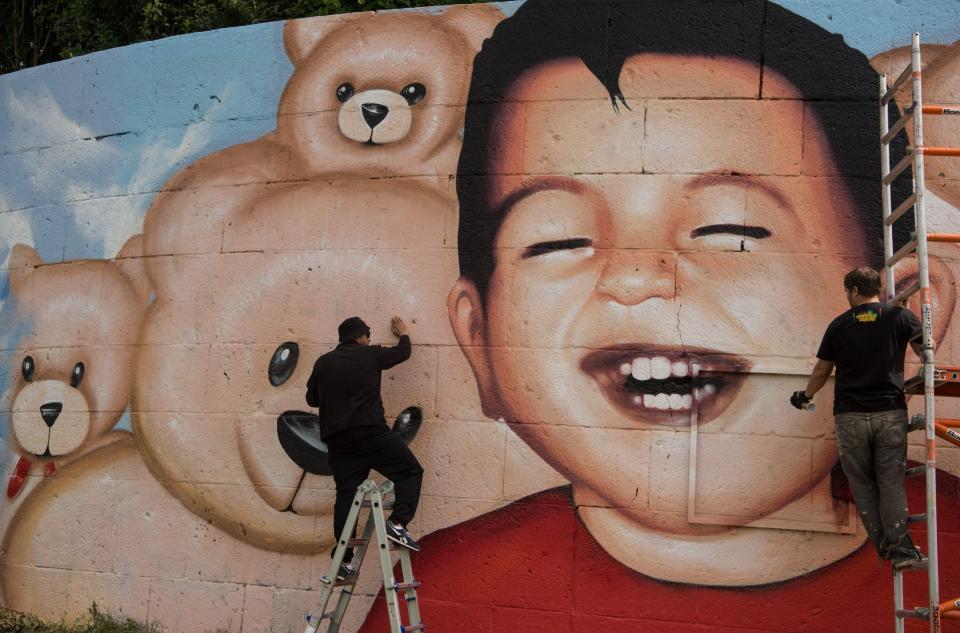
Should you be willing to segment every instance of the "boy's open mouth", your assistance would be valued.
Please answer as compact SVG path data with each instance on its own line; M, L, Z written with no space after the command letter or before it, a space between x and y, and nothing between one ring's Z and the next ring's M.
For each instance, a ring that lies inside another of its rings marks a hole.
M734 399L749 371L750 363L741 357L723 353L715 350L658 346L617 346L588 353L581 362L581 369L594 378L607 400L626 416L639 421L687 427L691 422L691 412L696 409L698 424L705 424L718 416Z

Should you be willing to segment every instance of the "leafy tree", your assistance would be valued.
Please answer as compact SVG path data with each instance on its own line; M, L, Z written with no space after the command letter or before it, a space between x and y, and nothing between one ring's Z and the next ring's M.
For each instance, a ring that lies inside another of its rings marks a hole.
M479 0L0 0L0 24L4 25L0 35L0 74L113 47L180 34L279 20L336 13L475 2Z

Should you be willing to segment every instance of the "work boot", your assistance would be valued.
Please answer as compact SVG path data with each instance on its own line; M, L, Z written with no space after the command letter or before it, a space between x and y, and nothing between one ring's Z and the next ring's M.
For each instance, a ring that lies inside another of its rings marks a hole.
M402 525L396 524L391 521L387 521L386 526L386 532L387 538L396 543L413 551L420 551L421 547L419 544Z
M927 559L923 555L917 547L912 546L901 546L896 548L893 552L890 558L893 564L894 569L899 570L905 570L925 563Z

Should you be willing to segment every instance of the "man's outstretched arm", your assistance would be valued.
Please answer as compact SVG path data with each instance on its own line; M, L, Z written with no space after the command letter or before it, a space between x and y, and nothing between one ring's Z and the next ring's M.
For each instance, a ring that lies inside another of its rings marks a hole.
M394 316L391 320L391 330L393 334L399 337L398 346L381 348L380 365L381 369L388 369L408 359L411 354L411 344L406 325L400 317Z

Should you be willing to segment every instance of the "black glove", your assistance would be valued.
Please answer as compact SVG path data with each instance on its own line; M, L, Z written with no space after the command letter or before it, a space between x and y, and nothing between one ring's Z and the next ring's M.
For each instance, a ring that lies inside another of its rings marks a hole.
M803 410L804 406L812 401L812 398L807 396L805 390L801 390L793 393L790 398L790 402L795 408Z

